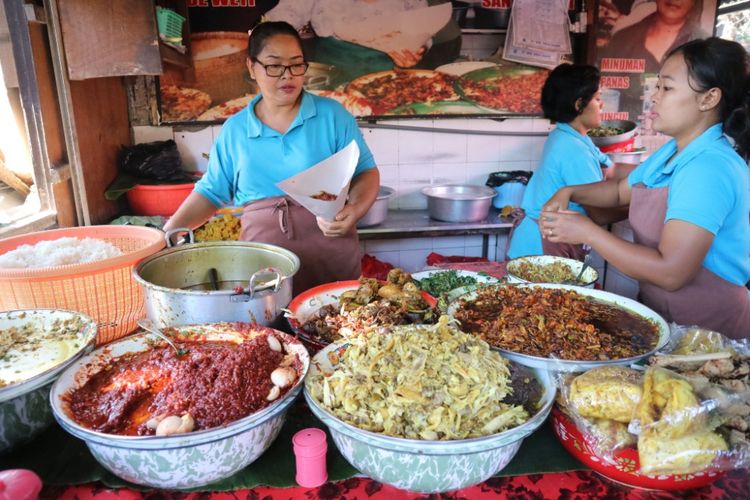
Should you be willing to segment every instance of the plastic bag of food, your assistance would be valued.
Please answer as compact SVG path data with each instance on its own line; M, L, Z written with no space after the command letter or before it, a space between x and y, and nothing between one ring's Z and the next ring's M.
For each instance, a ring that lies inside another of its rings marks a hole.
M642 374L635 370L621 366L602 366L577 375L561 375L559 383L558 405L567 416L571 418L581 431L586 442L599 457L608 462L615 463L613 454L616 450L634 445L637 437L628 432L628 424L632 419L642 394Z

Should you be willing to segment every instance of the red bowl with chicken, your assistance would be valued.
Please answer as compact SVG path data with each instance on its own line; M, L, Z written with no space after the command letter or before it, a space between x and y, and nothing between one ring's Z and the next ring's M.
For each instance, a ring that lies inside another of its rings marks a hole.
M305 291L294 298L290 303L287 309L286 317L291 329L311 352L315 353L331 343L323 337L312 334L304 328L305 323L318 313L321 308L339 303L343 293L357 290L361 284L359 280L348 280L323 284ZM437 302L435 298L423 291L419 291L421 296L431 310L435 308ZM419 311L415 314L423 313L426 311Z

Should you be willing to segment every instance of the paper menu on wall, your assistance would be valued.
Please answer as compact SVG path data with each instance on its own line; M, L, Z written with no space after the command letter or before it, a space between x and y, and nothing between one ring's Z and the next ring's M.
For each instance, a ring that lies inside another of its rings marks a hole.
M340 22L333 28L337 37L343 40L384 52L400 51L405 49L415 53L429 42L434 35L448 23L451 17L452 9L451 3L445 3L439 5L380 15L371 17L362 21L352 23Z
M335 216L343 207L346 201L350 182L359 159L360 149L353 139L346 147L298 174L275 185L315 215L329 221L333 220Z
M513 21L511 18L507 31L506 42L503 47L503 51L502 55L503 59L520 63L552 69L559 65L563 60L564 54L557 52L517 46L513 42L513 37L514 28Z
M514 2L511 13L511 21L514 26L512 40L514 46L566 54L571 52L568 11L569 0L523 0L525 1Z

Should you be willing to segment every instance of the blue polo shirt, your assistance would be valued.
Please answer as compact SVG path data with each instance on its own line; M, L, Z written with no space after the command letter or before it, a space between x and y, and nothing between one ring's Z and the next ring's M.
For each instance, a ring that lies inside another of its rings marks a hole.
M714 240L703 262L705 268L729 282L744 286L750 278L750 172L746 163L735 151L725 135L721 125L717 124L709 128L669 161L678 148L674 139L662 146L628 176L630 186L641 182L648 188L669 187L665 222L672 219L686 221L707 230L714 235Z
M301 172L339 151L355 140L359 146L360 154L354 176L375 167L375 160L363 138L355 119L337 101L303 92L299 111L288 130L282 134L263 124L254 112L255 105L263 96L259 94L241 111L230 117L224 124L212 147L206 173L196 184L195 190L217 206L232 205L241 206L260 199L284 194L275 184Z
M539 219L543 205L560 189L570 185L587 184L603 180L602 163L608 167L612 165L611 159L597 148L588 136L584 136L566 123L559 123L549 136L545 144L540 164L527 185L522 202L522 206L526 216L519 226L515 229L508 253L509 258L514 258L527 255L539 255L543 253L541 236L537 223L533 221ZM583 207L576 203L571 203L569 209L584 213Z

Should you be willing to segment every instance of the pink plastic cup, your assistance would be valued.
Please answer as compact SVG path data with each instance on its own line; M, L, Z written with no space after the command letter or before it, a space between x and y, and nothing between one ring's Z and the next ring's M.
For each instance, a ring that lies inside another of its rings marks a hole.
M293 447L296 459L296 482L301 486L310 488L319 486L326 482L328 477L327 475L326 458L327 446L326 435L323 430L316 428L307 428L297 432L293 437Z

